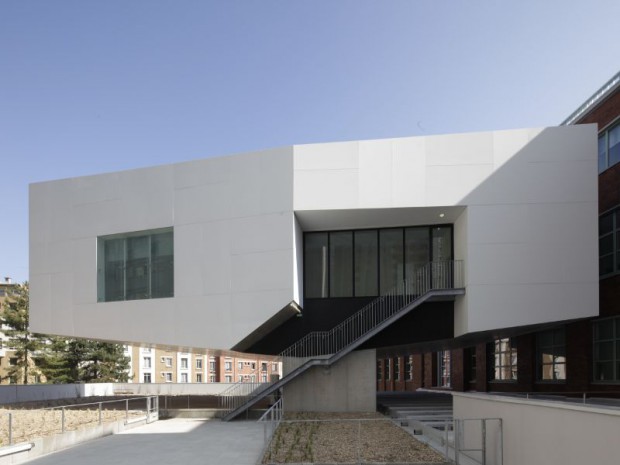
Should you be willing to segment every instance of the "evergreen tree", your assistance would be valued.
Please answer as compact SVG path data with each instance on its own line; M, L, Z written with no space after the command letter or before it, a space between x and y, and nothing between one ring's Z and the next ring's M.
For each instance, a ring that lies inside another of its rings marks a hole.
M68 343L66 338L55 336L50 336L46 347L42 352L40 359L40 367L42 372L46 378L48 383L59 384L73 383L77 381L77 370L73 371L67 361L67 357Z
M41 374L35 365L34 360L38 350L42 347L42 338L38 335L31 333L29 329L29 287L27 282L16 286L12 295L6 299L3 305L0 319L4 326L3 331L9 339L9 344L14 353L15 363L10 366L8 370L7 378L11 378L17 381L20 380L25 384L29 383L31 377Z
M44 353L42 364L42 369L49 383L104 382L126 382L129 378L129 357L125 356L122 345L82 339L66 339L54 337Z
M124 354L124 350L122 345L96 341L81 341L84 347L84 360L79 364L80 381L85 382L127 382L129 378L129 363L130 359Z
M31 333L29 329L29 287L27 283L15 286L13 295L6 299L0 310L0 323L4 326L2 330L9 339L9 344L14 353L15 363L9 367L6 378L11 378L24 384L31 382L36 375L43 374L49 383L102 382L126 382L129 378L129 357L125 356L122 345L82 339L71 339L55 336L47 336Z

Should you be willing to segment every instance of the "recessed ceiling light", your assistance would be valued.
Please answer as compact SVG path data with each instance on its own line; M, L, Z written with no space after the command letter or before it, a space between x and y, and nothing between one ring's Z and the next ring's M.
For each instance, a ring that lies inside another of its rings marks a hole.
M440 213L439 216L441 218L442 218L446 215L444 213Z

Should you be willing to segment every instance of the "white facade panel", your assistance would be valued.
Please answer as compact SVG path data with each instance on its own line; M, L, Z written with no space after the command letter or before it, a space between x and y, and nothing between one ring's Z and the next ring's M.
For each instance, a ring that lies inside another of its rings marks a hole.
M31 187L31 239L32 329L39 332L121 341L203 347L229 348L294 299L294 265L292 191L292 152L289 148L230 157L36 184ZM97 245L98 237L172 227L174 232L174 297L116 302L97 302Z
M396 185L411 175L425 190L401 188L410 207L440 207L463 206L468 215L455 223L455 256L466 258L465 270L469 286L484 286L486 299L476 292L457 299L455 318L456 335L472 332L597 315L598 308L597 209L596 130L594 126L579 126L426 137L423 144L416 139L359 142L357 164L347 151L347 169L333 170L317 162L312 167L313 180L309 183L306 159L314 148L317 160L325 160L324 145L303 147L303 170L295 159L295 209L307 225L323 221L329 215L311 212L342 211L341 216L346 219L357 207L365 218L369 208L385 210L401 207L403 199L387 195L378 184ZM382 222L377 214L365 227L396 226L394 222ZM558 289L566 289L573 299L557 298ZM321 170L329 171L329 182L318 182ZM519 293L528 292L531 285L536 291L520 300ZM392 148L406 145L412 141L407 153ZM414 219L400 224L425 224ZM383 149L383 157L376 154Z
M31 289L32 323L34 331L121 341L229 349L293 300L303 305L303 231L436 224L454 224L454 258L465 260L466 296L457 298L455 306L455 334L596 315L598 306L596 127L580 126L297 146L288 148L31 185ZM174 298L97 303L97 237L167 227L174 229Z

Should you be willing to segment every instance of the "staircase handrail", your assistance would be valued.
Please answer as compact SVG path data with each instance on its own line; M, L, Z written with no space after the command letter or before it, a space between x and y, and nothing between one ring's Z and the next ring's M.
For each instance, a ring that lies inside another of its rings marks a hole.
M346 319L330 330L324 331L314 331L307 334L279 354L280 357L303 357L321 355L328 355L337 352L366 333L398 311L402 306L407 304L431 290L442 289L450 289L463 287L463 279L462 260L428 262L416 269L413 277L398 284L385 294L380 296ZM368 322L367 316L373 312L377 305L385 302L387 308L379 308L380 315L381 321L373 317L370 321L374 324L364 331L365 326L357 325L365 332L357 333L348 332L347 343L343 338L341 344L336 345L335 335L340 331L351 326L356 322ZM315 344L314 347L319 348L328 347L333 350L324 353L303 355L307 352L302 349L310 342L320 337L324 339L334 336L334 344L322 345ZM398 305L397 299L403 299L402 305Z
M380 296L330 330L324 331L316 331L309 333L283 351L279 354L289 370L283 370L282 380L266 383L253 383L252 390L244 395L221 394L229 413L267 392L273 385L281 382L295 370L303 369L317 363L322 359L322 363L331 363L337 359L337 354L361 339L379 326L417 300L425 298L432 291L464 288L463 260L429 262L416 269L413 278L399 283L384 295ZM344 337L336 339L337 332L342 332Z

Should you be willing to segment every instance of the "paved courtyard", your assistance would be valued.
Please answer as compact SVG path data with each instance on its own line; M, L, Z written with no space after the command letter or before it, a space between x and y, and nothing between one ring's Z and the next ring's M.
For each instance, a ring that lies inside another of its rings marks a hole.
M169 419L135 428L116 435L106 437L42 457L29 462L34 465L98 465L102 464L129 465L156 465L160 464L205 465L255 465L263 447L263 426L255 421L238 421L225 423L215 420Z

